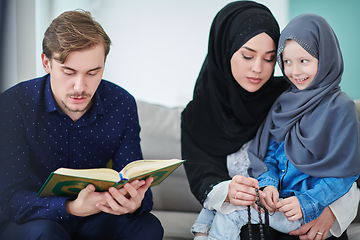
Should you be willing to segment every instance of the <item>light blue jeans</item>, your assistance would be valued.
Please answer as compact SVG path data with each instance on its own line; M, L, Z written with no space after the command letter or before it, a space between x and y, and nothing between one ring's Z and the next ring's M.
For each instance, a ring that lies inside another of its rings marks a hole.
M209 234L209 239L217 239L221 240L225 239L238 240L240 239L240 231L242 227L248 223L248 213L247 209L243 210L238 210L226 215L215 211L211 211L206 209L202 209L196 221L192 227L191 231L193 234L197 232ZM301 227L303 223L303 218L296 221L288 221L284 214L279 212L269 214L269 226L276 230L284 233L288 233ZM259 216L257 211L251 206L251 224L259 224ZM265 218L264 214L262 214L263 224Z

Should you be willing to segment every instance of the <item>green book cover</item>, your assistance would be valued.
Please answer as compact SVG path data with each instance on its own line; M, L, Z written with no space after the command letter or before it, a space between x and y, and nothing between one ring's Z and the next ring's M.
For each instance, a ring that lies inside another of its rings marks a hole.
M172 159L169 160L140 160L134 161L125 166L120 172L109 168L81 169L60 168L51 173L37 194L37 196L45 197L54 195L59 196L63 196L76 197L81 190L89 184L94 184L96 191L106 191L111 187L121 188L126 182L130 182L134 180L140 180L145 179L151 175L154 179L150 187L158 185L186 160Z

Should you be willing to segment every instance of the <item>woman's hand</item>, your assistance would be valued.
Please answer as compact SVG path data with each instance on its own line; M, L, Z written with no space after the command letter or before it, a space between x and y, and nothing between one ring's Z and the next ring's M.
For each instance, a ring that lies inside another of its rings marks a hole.
M259 188L259 184L257 180L253 178L249 178L239 175L235 175L232 179L229 185L228 195L227 197L230 202L234 205L243 206L251 205L254 204L257 197L256 193L255 188ZM264 199L265 195L262 191L259 191L260 197Z
M329 231L336 219L334 215L329 207L326 207L320 216L316 219L304 225L299 229L290 232L289 234L291 235L295 235L299 236L299 239L310 240L324 240L328 234Z

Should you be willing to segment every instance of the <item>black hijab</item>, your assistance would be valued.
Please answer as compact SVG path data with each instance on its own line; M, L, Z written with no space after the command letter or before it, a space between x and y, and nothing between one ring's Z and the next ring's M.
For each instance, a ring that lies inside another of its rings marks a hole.
M193 98L182 113L182 127L198 145L201 149L211 155L222 157L237 151L245 143L254 137L259 126L266 116L273 102L289 85L281 78L272 77L257 91L252 93L245 90L237 83L231 72L230 60L233 54L245 43L253 37L263 32L267 33L277 45L279 37L279 26L269 9L263 5L249 1L239 1L228 4L216 16L211 26L208 48L208 53L204 62L196 83Z

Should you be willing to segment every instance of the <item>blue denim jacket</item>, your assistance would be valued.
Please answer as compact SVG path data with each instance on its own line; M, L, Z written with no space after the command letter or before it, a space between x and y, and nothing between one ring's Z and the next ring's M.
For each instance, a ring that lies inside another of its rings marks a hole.
M283 198L294 196L298 198L303 214L304 222L307 223L317 218L325 208L348 192L351 187L358 177L360 175L344 178L333 178L335 177L321 178L313 177L303 173L293 166L286 156L284 148L284 142L279 144L272 140L270 140L266 156L264 161L268 168L268 171L259 176L258 179L260 187L269 186L274 186L278 188L280 197Z

